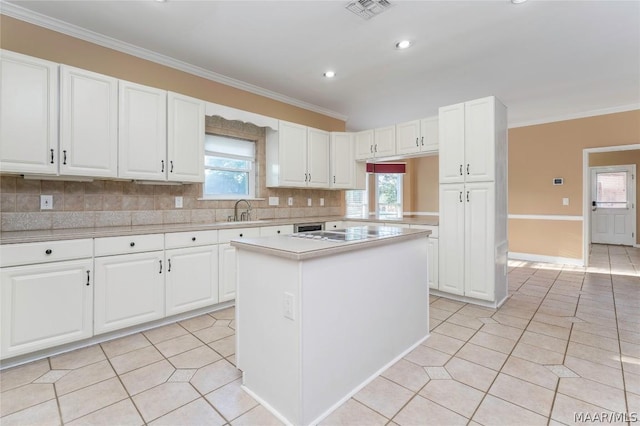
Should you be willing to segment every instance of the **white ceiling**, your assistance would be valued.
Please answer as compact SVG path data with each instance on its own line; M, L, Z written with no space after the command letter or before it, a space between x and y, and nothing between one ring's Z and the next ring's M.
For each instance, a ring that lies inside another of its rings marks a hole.
M182 68L189 69L229 84L345 119L349 130L368 129L437 114L437 107L494 94L508 106L510 127L556 120L640 108L640 1L531 1L516 6L509 1L412 1L390 0L393 7L367 21L344 9L348 1L197 1L169 0L164 3L153 1L14 1L1 3L2 13L33 22ZM403 51L394 49L396 40L411 39L415 46ZM321 75L330 68L338 74L330 81Z

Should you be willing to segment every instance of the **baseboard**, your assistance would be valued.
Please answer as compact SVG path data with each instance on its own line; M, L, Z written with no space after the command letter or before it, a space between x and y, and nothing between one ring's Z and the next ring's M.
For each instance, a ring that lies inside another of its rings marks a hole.
M480 306L495 309L497 309L507 300L508 296L506 296L501 300L496 302L492 302L474 298L467 297L462 295L457 295L450 293L431 288L429 291L430 295L449 299Z
M573 265L578 266L585 266L584 259L580 258L568 258L564 257L550 256L534 254L527 253L509 252L507 257L512 260L518 260L527 261L548 263Z

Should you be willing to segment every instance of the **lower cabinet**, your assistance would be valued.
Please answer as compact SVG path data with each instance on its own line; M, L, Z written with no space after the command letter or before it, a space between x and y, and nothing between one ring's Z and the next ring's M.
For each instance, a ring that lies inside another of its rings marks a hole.
M95 334L99 334L146 322L164 317L165 305L165 295L164 276L166 269L163 250L149 252L101 257L95 257L95 285L94 330Z
M92 323L93 291L92 258L87 259L3 268L0 274L1 288L1 358L7 358L91 337L93 333Z
M219 300L218 277L218 245L175 249L165 251L167 267L165 286L166 290L165 314L168 316L215 304Z
M438 289L439 285L438 281L439 253L438 247L439 241L437 238L433 238L429 237L428 240L428 263L429 267L428 274L428 282L430 288Z
M219 244L219 265L220 269L219 274L220 279L219 284L219 302L229 301L235 299L236 289L236 249L229 243Z

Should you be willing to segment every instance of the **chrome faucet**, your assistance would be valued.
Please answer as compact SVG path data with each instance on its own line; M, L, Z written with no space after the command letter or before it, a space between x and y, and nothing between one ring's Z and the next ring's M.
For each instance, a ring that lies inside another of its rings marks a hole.
M244 199L240 199L235 203L234 208L234 212L233 221L249 221L250 219L251 205L248 201ZM247 209L243 212L240 214L240 218L238 220L238 204L241 202L245 202L247 205Z

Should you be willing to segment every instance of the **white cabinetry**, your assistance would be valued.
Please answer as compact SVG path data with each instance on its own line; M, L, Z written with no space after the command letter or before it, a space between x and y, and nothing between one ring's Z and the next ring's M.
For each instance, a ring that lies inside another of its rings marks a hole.
M438 289L439 285L439 231L438 226L424 225L418 225L412 224L409 228L418 229L427 229L432 231L432 233L428 239L428 268L429 266L428 275L428 283L430 288Z
M330 187L336 189L365 189L366 183L366 164L355 160L354 134L347 132L331 132L331 157L330 161L331 167L331 178Z
M58 170L58 64L8 51L2 49L0 56L0 171L5 172L34 173L56 175Z
M496 122L497 114L504 106L493 97L489 97L441 108L439 119L439 129L440 140L445 141L447 145L440 150L439 170L440 176L440 183L450 183L492 181L496 179L496 168L504 167L496 163L498 154L496 150L500 130Z
M124 81L120 81L119 86L119 177L124 178L147 180L166 180L167 161L166 156L166 147L167 91Z
M507 296L506 263L508 245L507 240L507 141L506 108L495 97L490 97L442 108L439 117L441 148L440 146L440 176L439 265L439 290L474 300L482 300L495 307L502 303Z
M236 248L230 245L230 241L234 239L251 238L260 236L260 228L242 228L240 229L228 229L219 231L219 302L222 302L235 299L236 289L236 267Z
M0 246L0 260L2 268L0 275L1 288L0 297L1 324L0 329L0 358L4 359L90 337L93 333L93 265L92 261L93 249L91 239L48 243L31 243Z
M207 231L171 233L165 235L165 256L167 263L165 302L165 314L168 316L211 305L217 303L219 295L218 282L218 260L217 231Z
M60 174L97 177L117 177L118 161L117 155L118 143L118 79L80 69L62 65L60 69L60 161Z
M345 227L345 222L343 221L331 221L329 222L325 222L325 230L328 230L341 229Z
M438 124L438 116L427 118L420 120L415 120L396 125L396 132L397 154L402 155L414 154L432 152L437 152L439 147Z
M267 174L267 187L306 187L329 188L329 164L330 142L329 133L318 129L309 128L295 123L280 121L278 131L267 130L267 145L266 152Z
M396 129L394 125L367 131L359 132L355 134L356 142L356 151L355 156L357 160L363 160L387 157L396 155Z
M205 102L201 100L168 91L167 100L167 139L168 175L168 180L184 182L204 182L204 177L203 157L204 153L204 142Z
M164 317L165 307L165 295L164 276L166 269L164 262L164 234L151 234L151 235L99 238L95 239L95 285L94 334L99 334L150 321Z

